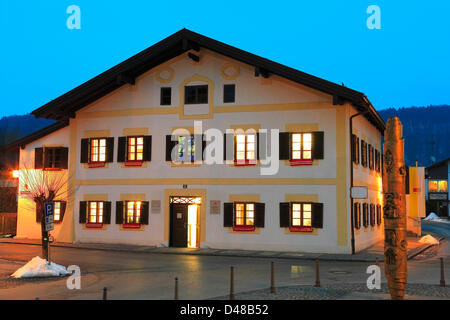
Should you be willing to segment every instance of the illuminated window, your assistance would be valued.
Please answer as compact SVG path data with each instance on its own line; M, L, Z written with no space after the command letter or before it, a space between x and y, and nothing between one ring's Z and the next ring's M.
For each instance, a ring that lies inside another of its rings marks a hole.
M144 138L142 137L128 137L128 153L127 160L130 161L142 161L143 159L144 142Z
M195 148L194 140L194 136L181 136L179 137L178 138L178 157L177 161L180 162L194 162Z
M142 202L140 201L127 201L126 204L126 216L125 223L130 224L139 224L141 220L140 218L141 212L141 208Z
M103 223L103 202L102 202L92 201L94 202L89 202L88 213L88 222L91 223Z
M311 203L292 203L292 218L291 225L294 226L312 226L312 220L311 222L312 214L312 207Z
M447 192L448 190L448 184L447 180L429 180L428 183L428 191L431 192Z
M235 225L238 226L253 226L254 224L255 204L253 203L235 203Z
M250 163L255 163L256 157L256 134L239 134L235 136L235 159L237 162Z
M45 148L44 155L44 169L60 169L62 166L62 158L63 148Z
M61 202L56 202L58 201L54 202L54 220L55 222L59 222L61 218Z
M95 139L91 139L91 146L90 161L93 162L105 162L106 160L106 139L104 138L93 138Z
M292 133L291 152L291 160L308 160L312 159L312 133Z

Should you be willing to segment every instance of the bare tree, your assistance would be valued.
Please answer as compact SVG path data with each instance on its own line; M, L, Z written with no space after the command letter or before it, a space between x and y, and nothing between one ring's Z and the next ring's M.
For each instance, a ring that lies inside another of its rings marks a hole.
M41 224L42 244L42 255L44 259L48 258L48 240L49 235L45 228L45 203L52 202L56 200L63 201L67 201L69 193L68 182L68 175L66 170L58 171L53 171L23 168L19 170L19 178L20 188L24 191L21 196L26 197L33 201L36 206L36 214L39 216Z

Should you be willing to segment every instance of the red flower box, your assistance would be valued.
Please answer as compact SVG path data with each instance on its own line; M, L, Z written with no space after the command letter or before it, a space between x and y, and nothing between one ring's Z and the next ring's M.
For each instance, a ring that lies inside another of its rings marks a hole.
M301 166L312 165L312 159L308 159L306 160L290 160L290 165L293 166Z
M253 231L255 230L255 226L234 226L233 229L233 231Z
M143 162L142 160L134 160L132 161L127 161L125 162L125 166L130 167L138 167L142 166Z
M103 223L86 223L86 228L101 228L103 227Z
M313 232L313 228L310 226L292 226L288 229L292 232Z
M137 229L141 227L141 225L139 224L123 224L122 227L124 228L133 229Z
M105 162L89 162L88 166L90 167L88 168L96 168L105 167Z

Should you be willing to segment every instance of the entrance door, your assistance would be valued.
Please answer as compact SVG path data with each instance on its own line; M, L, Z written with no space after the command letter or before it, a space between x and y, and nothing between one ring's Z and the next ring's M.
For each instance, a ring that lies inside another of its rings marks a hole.
M170 237L170 241L169 245L172 247L187 247L187 232L188 204L184 203L172 203L170 205L171 227Z

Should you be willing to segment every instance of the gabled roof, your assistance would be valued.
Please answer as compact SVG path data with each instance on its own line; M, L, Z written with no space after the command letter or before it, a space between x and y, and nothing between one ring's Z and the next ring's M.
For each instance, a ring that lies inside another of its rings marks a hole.
M197 50L204 48L255 67L255 71L263 75L274 74L315 89L332 95L335 104L341 104L346 101L351 102L360 112L367 112L364 116L384 134L385 123L364 94L354 90L277 63L199 34L186 29L183 29L148 48L68 92L32 112L33 116L59 120L75 116L75 112L127 83L133 83L134 79L151 69L179 55L192 49Z

